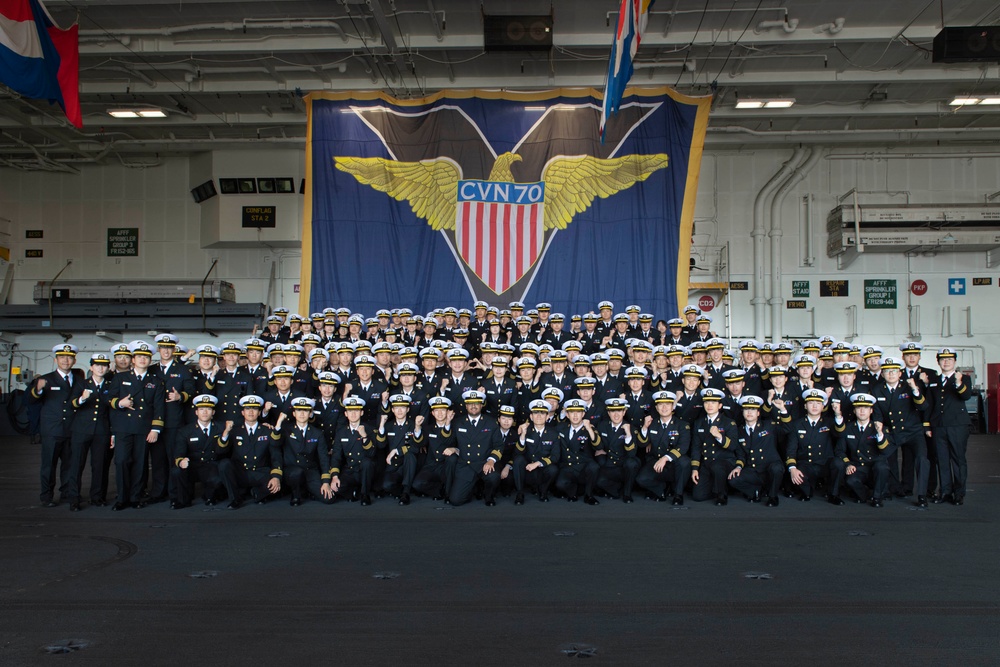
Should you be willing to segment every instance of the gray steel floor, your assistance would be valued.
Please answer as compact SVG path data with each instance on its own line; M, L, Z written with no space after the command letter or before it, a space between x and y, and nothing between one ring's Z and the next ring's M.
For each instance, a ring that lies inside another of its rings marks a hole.
M37 449L22 438L0 439L0 664L148 665L306 663L477 665L565 664L567 657L608 664L873 665L1000 665L1000 438L975 435L970 446L971 483L965 506L937 505L923 511L900 499L882 508L785 500L776 509L732 499L728 508L688 502L682 510L640 499L631 506L604 499L598 508L557 500L543 505L532 498L521 508L502 498L494 509L478 503L454 509L425 498L401 508L388 498L368 507L350 503L292 508L284 501L232 511L199 506L172 512L166 504L114 513L108 508L37 508ZM44 649L66 639L87 644L70 655L49 655Z

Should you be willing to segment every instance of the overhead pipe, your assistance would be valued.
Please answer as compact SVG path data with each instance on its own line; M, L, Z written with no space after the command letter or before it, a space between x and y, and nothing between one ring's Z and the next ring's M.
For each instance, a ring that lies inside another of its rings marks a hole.
M250 29L278 29L287 30L298 29L327 28L335 30L345 43L349 41L349 37L341 26L333 20L326 18L307 18L288 20L275 20L247 18L240 22L234 21L192 24L157 28L139 28L123 30L118 34L110 33L116 39L126 39L130 41L132 37L153 36L171 36L184 33L207 31L246 32ZM107 41L109 32L103 30L81 30L79 38L81 42L100 42Z
M776 174L761 188L755 199L753 213L752 243L753 247L753 265L755 269L753 276L753 296L751 300L754 312L754 336L758 339L765 339L765 310L766 298L764 293L765 285L764 275L765 263L765 229L764 225L765 205L767 199L784 180L799 161L803 153L803 148L799 147L795 149L791 157L781 166Z
M796 187L815 166L824 152L821 148L810 148L804 160L794 168L791 174L779 188L772 199L769 220L769 233L771 244L771 297L769 301L771 316L771 340L776 341L781 339L784 301L782 294L781 247L782 229L781 208L787 194Z
M786 17L782 20L764 20L759 22L755 29L755 33L759 33L772 28L776 28L780 27L785 33L790 34L795 32L799 23L799 19L790 19Z
M818 25L813 28L813 32L817 34L827 32L832 35L840 33L843 29L845 22L845 18L841 17L837 17L832 23L829 23Z

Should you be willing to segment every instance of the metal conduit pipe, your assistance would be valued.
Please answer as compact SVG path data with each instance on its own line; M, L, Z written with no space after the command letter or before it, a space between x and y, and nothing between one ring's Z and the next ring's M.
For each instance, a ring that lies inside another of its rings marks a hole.
M776 342L781 338L783 327L783 310L784 300L782 295L781 244L782 235L781 208L788 193L815 167L822 155L822 148L810 149L804 161L795 168L787 179L779 188L772 199L769 220L769 234L771 242L771 297L769 301L771 317L771 339Z
M241 22L233 21L183 25L160 28L139 28L123 30L115 38L126 38L146 36L170 36L178 34L202 31L239 31L244 32L250 29L277 29L288 30L295 29L326 28L335 30L346 44L349 40L348 36L340 25L333 20L323 19L264 20L252 19L245 19ZM86 30L80 32L80 42L108 41L108 33L103 30Z
M764 226L765 204L768 196L781 184L801 158L803 148L796 148L792 155L760 190L755 199L753 213L752 243L753 251L753 295L751 301L754 312L754 338L761 339L766 337L764 332L766 299L765 294L765 230Z

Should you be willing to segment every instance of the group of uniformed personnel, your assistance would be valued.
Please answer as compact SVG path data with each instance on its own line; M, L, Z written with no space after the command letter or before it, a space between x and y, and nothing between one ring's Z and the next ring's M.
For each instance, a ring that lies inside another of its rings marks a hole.
M780 495L808 502L818 490L835 506L849 499L879 507L889 498L914 496L917 506L946 502L962 505L966 494L970 378L956 369L956 351L943 347L937 354L938 371L921 365L921 344L904 341L897 356L824 337L793 345L743 340L733 352L711 330L711 319L690 305L682 317L658 322L634 305L615 315L613 304L603 300L596 311L567 319L544 302L529 310L517 301L502 311L478 301L471 310L444 308L420 318L407 309L381 310L371 319L333 307L304 318L280 308L248 340L187 349L171 334L116 345L107 353L92 354L86 376L74 367L78 349L69 343L53 347L57 369L33 381L28 400L41 403L41 503L56 507L55 484L72 511L81 510L83 472L90 458L90 505L107 505L110 465L113 460L117 492L112 510L168 501L175 510L192 505L198 485L204 503L237 509L250 500L263 504L286 493L293 507L308 499L324 502L392 497L405 506L415 494L459 505L476 498L491 506L504 494L520 506L531 493L542 503L555 496L596 506L599 495L632 503L637 486L647 497L681 506L685 496L725 506L731 492L776 507Z

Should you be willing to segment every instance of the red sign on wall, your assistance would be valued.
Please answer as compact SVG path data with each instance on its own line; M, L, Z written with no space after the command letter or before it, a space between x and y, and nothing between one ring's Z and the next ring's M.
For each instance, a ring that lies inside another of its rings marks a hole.
M708 312L714 309L716 304L715 300L712 296L708 295L703 295L699 300L698 304L700 309L704 312Z
M913 281L910 288L912 293L915 295L920 296L924 295L926 292L928 287L927 283L923 280L918 279Z

